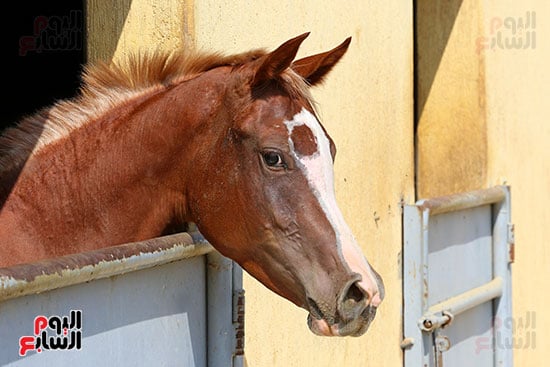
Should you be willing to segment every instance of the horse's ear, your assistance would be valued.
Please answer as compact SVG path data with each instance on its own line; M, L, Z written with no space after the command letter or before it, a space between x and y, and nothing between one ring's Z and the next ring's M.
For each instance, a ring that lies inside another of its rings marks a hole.
M301 44L309 34L308 32L291 39L280 45L277 49L266 55L258 69L256 70L252 85L254 87L262 85L266 82L274 79L290 66L296 55Z
M291 68L300 75L311 85L319 84L332 68L346 52L351 41L351 37L348 37L343 43L331 50L323 53L303 58L292 63Z

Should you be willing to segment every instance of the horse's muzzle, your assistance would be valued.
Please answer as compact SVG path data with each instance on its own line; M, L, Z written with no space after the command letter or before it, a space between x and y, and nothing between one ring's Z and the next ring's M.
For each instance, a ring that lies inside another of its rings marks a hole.
M331 324L327 321L323 319L318 319L309 314L307 322L310 329L314 334L321 336L361 336L368 330L369 326L374 318L376 313L376 307L371 306L366 306L360 316L348 321L341 321Z
M376 314L377 307L380 303L384 296L384 289L383 284L379 276L375 272L378 283L375 295L366 291L359 286L361 277L357 274L356 278L352 278L343 289L337 300L337 305L334 313L329 311L326 307L319 307L315 301L308 297L308 304L310 312L308 319L308 325L311 331L316 334L322 336L360 336L365 333Z

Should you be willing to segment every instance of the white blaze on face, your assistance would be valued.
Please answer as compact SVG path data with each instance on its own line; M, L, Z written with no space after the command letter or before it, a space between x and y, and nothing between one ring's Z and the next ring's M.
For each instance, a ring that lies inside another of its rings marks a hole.
M295 115L291 121L285 121L289 134L289 144L298 166L303 172L312 190L334 231L336 236L336 245L344 261L352 271L360 274L363 278L358 284L370 297L370 304L376 307L381 301L376 279L342 214L336 202L334 187L333 163L330 148L329 140L320 124L312 113L303 108L301 112ZM301 156L294 151L294 144L291 138L293 129L303 125L310 129L317 143L317 151L310 155Z

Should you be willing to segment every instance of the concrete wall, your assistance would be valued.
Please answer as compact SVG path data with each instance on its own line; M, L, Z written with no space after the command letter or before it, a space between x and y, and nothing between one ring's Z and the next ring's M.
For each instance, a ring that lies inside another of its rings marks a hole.
M548 312L550 283L550 164L550 45L547 38L550 33L550 2L543 0L519 2L508 1L484 1L484 36L490 39L501 32L503 39L513 37L512 30L502 26L491 35L491 23L508 18L526 20L526 12L531 12L531 20L536 19L536 24L515 37L526 39L526 31L536 38L536 45L521 50L506 48L485 51L486 75L488 157L487 174L487 185L506 182L512 187L512 218L516 228L516 261L513 267L513 311L516 324L514 355L516 366L536 366L548 363L550 342L550 316ZM527 345L526 333L535 333L536 345ZM536 317L536 324L525 326L529 312Z
M486 173L487 140L485 121L484 61L475 51L475 42L480 33L482 13L477 0L453 0L445 2L426 0L421 0L416 3L416 45L415 49L416 69L416 98L415 109L417 129L416 150L417 197L423 198L432 197L481 188L485 185Z
M344 213L368 256L385 279L388 295L369 333L357 339L329 339L312 336L305 325L305 313L267 290L249 276L244 280L247 293L246 356L248 365L325 366L341 363L348 365L401 365L401 353L398 346L401 335L401 285L399 261L401 246L401 222L399 201L413 201L412 7L411 3L360 3L350 7L329 1L322 6L313 1L286 2L198 1L158 0L153 3L142 0L117 2L116 8L107 0L89 0L88 5L89 59L117 57L139 47L200 48L236 52L255 47L273 48L288 38L306 31L313 31L300 53L305 55L330 48L350 35L354 37L349 52L330 76L326 84L315 91L323 121L340 149L336 163L337 195ZM423 0L416 3L416 151L417 197L427 197L507 183L511 185L513 221L516 225L516 261L513 267L514 321L526 323L529 311L535 314L536 324L516 329L514 353L516 366L542 365L548 353L550 317L545 311L550 283L550 252L546 243L550 237L550 148L549 100L550 90L550 45L545 38L550 32L550 4L544 0L532 0L527 2L455 0L444 3ZM536 33L536 45L521 50L495 47L485 50L500 32L503 37L512 37L512 29L496 25L508 17L525 19L528 11L535 11L536 23L530 31ZM535 332L536 345L526 346L526 332Z
M87 19L87 55L89 61L99 60L107 60L120 57L130 52L145 48L171 50L194 46L192 37L194 32L192 12L192 2L181 0L164 0L158 1L136 0L120 0L115 3L109 0L91 0L86 2Z
M344 213L369 258L385 279L387 298L367 335L356 339L330 339L311 336L305 324L305 313L267 290L249 276L244 280L247 292L246 359L249 366L401 365L401 272L399 264L401 245L400 201L413 202L413 134L416 141L417 199L506 183L512 187L512 213L516 229L516 261L513 266L514 320L517 326L514 353L516 366L543 365L548 354L550 319L544 307L550 300L550 252L546 243L550 238L550 151L549 97L550 93L550 44L545 38L550 32L550 4L544 0L532 0L528 2L452 0L443 4L426 0L416 1L416 20L416 129L413 133L413 2L389 3L384 2L347 4L309 1L258 2L198 0L121 1L114 7L108 0L89 0L88 5L89 59L117 57L139 47L198 48L236 52L255 47L274 48L284 40L306 31L313 31L299 55L306 55L333 47L349 35L354 36L350 50L323 86L313 92L320 105L321 117L339 149L336 165L337 196ZM536 23L530 31L536 33L536 45L520 50L505 47L483 50L496 36L511 37L512 29L496 25L508 17L525 19L528 11L536 12ZM526 332L535 332L536 345L526 346ZM535 315L536 323L525 328L529 311Z
M550 93L550 44L546 38L550 31L550 4L544 0L533 0L527 2L455 0L443 5L432 1L417 1L416 11L417 25L417 118L417 175L418 198L451 193L457 190L481 188L505 183L511 186L512 198L512 217L516 230L515 263L512 268L513 280L513 321L515 325L513 344L515 366L543 366L548 358L550 318L546 310L550 297L550 252L547 247L550 236L550 145L550 105L548 97ZM527 48L517 49L505 45L507 41L522 39L526 45L527 32L531 32L531 43ZM518 24L521 17L525 29L513 33L512 22ZM527 30L527 12L531 12L531 23ZM532 343L527 342L528 333Z
M369 332L362 337L341 339L316 337L306 327L306 312L270 292L255 280L246 276L244 286L246 290L246 362L248 366L329 366L402 365L402 356L399 344L401 337L402 288L400 264L401 238L401 202L413 202L413 166L412 3L360 2L353 5L336 2L290 1L197 1L158 0L152 3L141 0L117 2L116 6L105 0L89 0L88 5L89 59L117 57L139 47L191 48L236 52L259 47L274 48L289 38L307 31L313 32L303 45L299 57L331 49L349 36L353 37L349 51L327 80L326 84L314 91L322 120L339 148L336 163L336 190L342 211L371 262L384 278L387 295Z

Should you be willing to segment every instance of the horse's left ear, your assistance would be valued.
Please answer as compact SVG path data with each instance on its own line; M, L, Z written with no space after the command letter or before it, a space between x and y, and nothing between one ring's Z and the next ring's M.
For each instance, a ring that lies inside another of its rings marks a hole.
M333 67L341 58L346 52L351 41L351 37L348 37L343 43L331 50L323 53L303 58L292 63L291 68L305 79L311 86L321 83L323 79Z
M290 66L296 55L301 44L309 34L308 32L291 39L282 44L275 50L265 56L261 64L255 73L252 83L252 87L260 86L266 82L275 79L286 69Z

